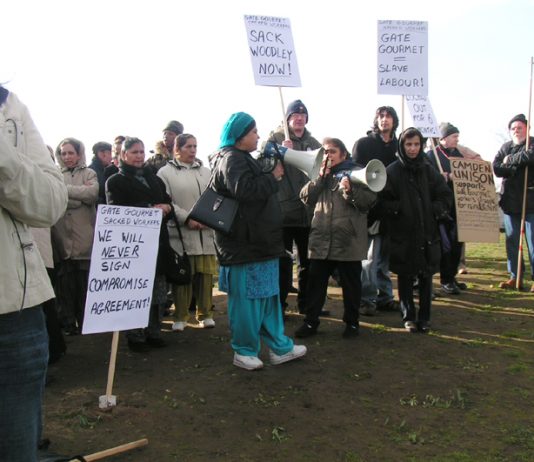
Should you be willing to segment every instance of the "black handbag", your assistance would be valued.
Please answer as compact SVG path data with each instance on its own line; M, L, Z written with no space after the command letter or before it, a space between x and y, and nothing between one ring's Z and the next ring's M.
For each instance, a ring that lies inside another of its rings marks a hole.
M167 282L176 285L187 285L191 283L192 277L191 265L186 251L179 223L172 208L171 213L172 220L174 219L181 243L182 243L183 255L176 252L169 243L169 247L166 258L165 273Z
M192 219L214 230L225 234L229 234L236 214L238 209L238 204L237 200L223 195L212 189L212 186L217 169L218 161L214 169L207 187L193 206L190 211L187 219Z

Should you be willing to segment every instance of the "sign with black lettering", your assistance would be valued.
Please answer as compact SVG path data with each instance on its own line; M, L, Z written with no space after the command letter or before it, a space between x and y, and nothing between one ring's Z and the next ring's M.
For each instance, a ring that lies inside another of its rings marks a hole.
M497 195L491 163L486 161L462 158L449 158L451 165L451 177L453 181L458 231L458 240L462 242L490 242L495 243L499 242L499 213Z
M405 98L408 108L413 120L413 126L419 130L425 138L432 137L439 137L441 136L437 122L429 99L427 96L419 95L406 95Z
M428 95L428 23L424 21L386 20L378 20L378 40L377 47L378 57L377 62L378 66L377 73L378 94L409 95Z
M82 334L117 331L146 327L148 323L156 263L162 214L160 209L101 205L98 208L93 244Z
M290 22L289 18L283 18L264 16L246 15L244 16L249 48L256 85L288 87L300 87L301 83L293 41Z

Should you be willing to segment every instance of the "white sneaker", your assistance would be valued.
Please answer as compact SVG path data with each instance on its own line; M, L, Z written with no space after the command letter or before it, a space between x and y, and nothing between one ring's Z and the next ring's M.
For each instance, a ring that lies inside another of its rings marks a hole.
M172 326L172 331L184 331L184 330L186 327L187 323L185 322L180 321L178 322L174 322Z
M305 355L307 351L306 346L302 345L294 345L293 349L287 353L281 356L277 355L272 351L269 352L270 362L272 365L276 365L280 364L296 359Z
M206 318L206 319L199 321L199 326L202 328L214 328L215 326L215 321L211 318Z
M263 368L263 362L257 357L240 355L234 352L233 364L238 367L248 370L255 370Z

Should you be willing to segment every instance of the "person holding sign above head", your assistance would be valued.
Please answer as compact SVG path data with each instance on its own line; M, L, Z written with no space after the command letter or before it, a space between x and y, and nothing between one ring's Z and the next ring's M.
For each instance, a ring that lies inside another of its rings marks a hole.
M458 271L462 250L462 243L458 241L458 234L456 218L456 210L453 202L450 216L440 222L440 227L442 250L442 254L440 264L440 279L442 291L448 294L460 294L462 290L467 290L467 285L456 280L456 275ZM451 169L450 158L464 158L458 148L459 136L459 129L447 121L439 125L441 135L438 146L436 148L436 153L439 160L439 167L433 149L426 153L427 158L437 171L441 172L451 191L454 191L451 176Z
M51 229L54 252L58 260L56 288L60 314L60 320L67 335L76 335L81 332L83 321L91 255L96 217L96 204L98 200L99 186L96 172L86 166L85 148L82 142L74 138L66 138L58 144L55 154L57 162L60 166L69 195L69 200L66 213Z
M192 134L180 134L175 138L174 153L174 158L158 171L158 176L162 179L171 198L176 216L176 220L169 220L168 227L171 240L171 245L179 254L183 254L184 248L188 255L192 268L192 274L195 279L195 284L191 283L187 285L173 285L172 290L175 308L175 321L172 327L173 331L183 331L189 318L189 307L194 293L197 310L196 314L200 327L209 328L215 327L212 310L212 298L213 276L217 274L217 267L214 242L214 232L202 224L193 220L187 220L189 212L209 183L211 173L209 169L200 165L196 159L197 149L197 140ZM177 219L183 238L183 243L175 227Z
M534 281L534 167L534 137L530 137L527 131L527 120L524 114L518 114L510 120L508 127L512 140L503 144L497 154L493 162L493 169L496 176L502 178L500 205L504 214L504 223L506 238L506 244L507 262L510 279L500 283L499 287L506 289L515 289L518 277L518 260L522 215L523 200L526 199L525 234L530 259L531 277ZM524 198L525 178L528 170L528 186L526 195ZM526 149L527 136L529 136L529 150ZM529 290L534 293L534 282Z
M123 143L118 173L110 177L106 183L107 204L146 208L151 207L161 209L163 216L159 240L159 245L149 318L148 327L144 329L132 329L127 332L128 346L133 351L142 352L148 350L150 346L158 348L166 346L166 342L161 338L161 322L167 295L167 284L165 275L166 267L166 259L171 253L168 233L166 224L171 210L171 199L167 193L163 181L153 173L149 167L144 167L145 151L143 142L138 138L126 137Z
M377 208L381 218L386 221L390 242L390 269L398 275L398 289L405 330L412 332L428 332L430 324L432 293L432 276L438 269L441 255L438 221L449 214L453 196L444 179L427 161L423 148L423 135L413 127L404 131L399 138L399 159L387 167L387 182L385 188L378 194L379 200ZM419 311L416 312L413 293L414 289L413 281L416 277L418 281L419 299Z
M399 311L399 304L394 300L392 283L389 273L387 234L385 232L384 225L377 220L374 211L371 210L368 217L369 227L369 239L367 259L362 262L362 291L360 313L369 316L374 315L377 309L387 311ZM390 106L380 106L375 113L372 130L368 131L366 136L357 140L353 146L352 157L355 163L362 168L366 167L369 162L374 159L380 160L386 167L397 160L396 156L398 145L396 133L399 123L399 119L394 108Z
M217 192L238 202L239 207L229 234L215 231L215 244L220 265L219 278L219 289L228 294L228 314L231 333L231 344L234 351L234 365L247 370L255 370L264 367L259 357L261 338L270 349L270 362L275 365L290 361L306 354L306 347L293 344L292 340L284 334L284 326L279 297L279 258L284 255L280 206L276 196L279 189L279 182L284 173L284 167L279 161L271 173L263 173L260 164L249 154L257 149L259 137L254 119L246 113L239 112L231 115L222 130L219 150L214 158L213 185Z
M279 184L278 199L281 207L283 220L283 236L285 249L287 254L280 259L280 299L283 311L287 305L286 300L293 283L292 259L289 255L293 250L293 244L295 244L298 252L298 291L297 300L299 313L304 313L306 308L306 289L308 277L309 261L307 256L311 217L309 211L300 199L299 194L303 186L308 183L309 179L307 175L299 169L293 166L284 164L284 174ZM286 112L286 117L289 139L286 139L285 128L281 125L269 135L269 139L276 143L297 151L311 151L321 148L321 143L313 137L306 127L308 120L308 110L301 100L295 100L288 105Z
M308 337L316 334L320 322L319 317L327 294L329 275L337 268L343 295L345 329L343 333L343 338L352 338L359 334L359 312L361 292L361 262L367 254L367 213L376 201L376 195L363 181L352 184L347 174L356 167L342 141L336 138L327 138L323 141L324 157L319 176L306 184L301 191L300 196L303 202L314 211L309 242L310 271L306 297L307 307L304 323L295 333L296 337Z

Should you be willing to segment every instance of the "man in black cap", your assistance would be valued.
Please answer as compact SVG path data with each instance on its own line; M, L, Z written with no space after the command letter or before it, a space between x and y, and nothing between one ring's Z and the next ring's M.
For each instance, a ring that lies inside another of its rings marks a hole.
M527 169L534 166L534 137L529 136L527 119L524 114L518 114L510 120L508 127L512 140L503 144L497 154L493 162L493 169L496 176L502 178L500 205L504 214L504 223L506 238L506 246L508 270L510 275L510 279L499 284L499 288L510 289L515 289L517 283L518 255L520 238L523 201L523 195L525 184L525 176L528 172L527 180L528 184L526 199L525 232L529 253L532 281L534 278L534 169ZM527 135L529 139L529 150L526 149ZM529 290L534 293L534 283Z
M106 204L105 187L105 182L106 180L104 170L112 163L112 147L110 143L102 141L97 143L92 147L93 154L93 158L89 167L96 172L99 185L99 189L98 204Z
M456 276L460 261L462 250L462 243L458 241L456 214L455 208L453 203L449 221L441 223L443 231L446 231L446 240L442 235L442 254L440 262L440 279L443 292L457 295L467 288L465 284L456 280ZM438 157L441 168L439 168L436 157L431 149L426 154L430 162L436 169L442 173L450 189L454 192L453 183L450 176L451 171L450 158L462 158L464 157L458 149L459 137L459 129L449 122L440 123L440 137L439 144L436 148L436 153Z
M368 255L366 260L362 261L362 292L360 314L370 316L374 315L377 309L387 311L400 311L400 306L393 298L393 288L389 272L389 254L387 250L387 236L379 221L375 219L373 208L368 215L369 233ZM397 160L396 153L398 149L398 141L396 137L396 132L399 122L397 114L394 108L390 106L380 106L375 112L372 129L367 132L367 136L360 138L355 142L352 152L352 158L361 168L365 168L370 160L376 159L381 161L386 167Z
M283 310L287 307L286 299L292 284L292 258L293 242L296 246L298 254L298 291L297 300L299 313L304 313L306 309L305 293L308 276L309 261L307 255L311 219L311 215L299 198L301 188L311 180L299 169L290 165L284 165L285 173L280 182L278 195L283 217L283 232L285 249L288 255L280 260L280 300ZM295 100L288 105L286 112L286 118L290 139L286 139L283 123L269 135L269 140L297 151L311 151L321 148L321 143L313 137L306 127L308 120L308 110L301 100Z
M161 167L165 166L167 162L173 158L174 141L177 136L183 133L184 129L183 124L172 119L163 129L163 140L157 144L158 149L156 151L145 163L146 166L152 169L154 173L157 173Z

